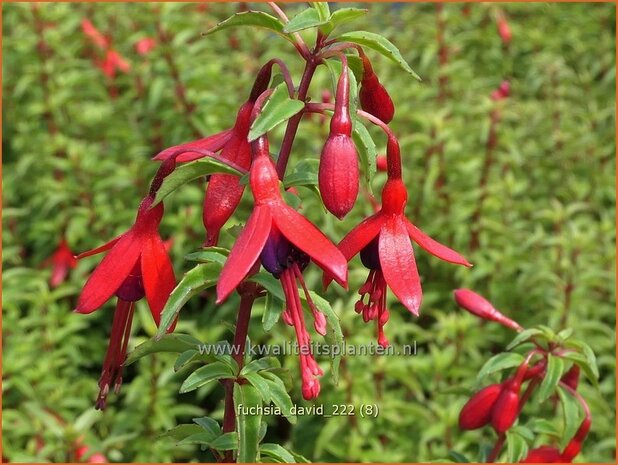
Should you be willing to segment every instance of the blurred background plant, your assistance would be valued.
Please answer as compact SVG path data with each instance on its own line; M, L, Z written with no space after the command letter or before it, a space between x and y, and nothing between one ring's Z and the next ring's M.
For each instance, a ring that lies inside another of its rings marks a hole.
M615 6L610 4L373 4L355 28L379 31L397 45L424 82L416 82L378 54L371 57L397 108L391 127L400 137L410 195L408 216L429 234L460 251L476 266L462 271L418 253L425 294L419 320L393 302L388 336L394 344L417 343L416 357L347 357L342 360L338 385L325 376L319 404L379 404L378 418L301 416L293 427L284 418L268 417L267 442L285 445L313 461L425 461L445 458L451 450L473 454L492 445L492 433L461 433L456 426L459 411L476 386L476 375L489 355L503 351L512 337L506 329L490 327L455 307L451 290L467 286L485 295L500 309L526 327L544 323L557 331L569 327L596 352L600 374L599 389L584 383L579 390L590 405L594 421L590 436L577 460L599 462L615 461ZM157 166L149 159L163 148L228 128L241 98L245 98L255 71L270 57L284 58L296 76L302 69L292 47L265 31L233 29L202 39L200 33L248 5L196 3L28 4L3 4L3 459L11 461L97 461L150 462L208 460L212 457L193 443L177 444L173 436L159 438L169 429L203 415L221 418L222 387L212 385L184 395L177 392L186 374L174 372L172 354L155 354L127 367L122 394L102 413L92 409L112 315L103 311L88 316L72 314L76 297L93 262L73 263L70 251L84 251L126 230ZM193 183L168 198L162 236L172 238L171 251L178 274L192 266L182 259L203 242L201 217L202 183ZM177 330L207 343L230 338L236 302L216 307L210 290L184 307ZM338 315L349 344L365 344L375 336L352 311L356 297L332 287L327 295ZM292 165L320 151L329 127L314 117L303 122L292 153ZM279 324L264 333L258 300L249 334L254 344L283 344L291 330ZM371 210L369 202L359 202L343 223L330 218L320 222L328 236L337 240ZM138 303L132 348L156 332L143 301ZM323 216L322 208L309 189L299 188L307 216ZM322 69L311 88L315 102L333 83ZM549 403L531 406L558 429L563 425ZM281 357L282 365L298 380L295 357ZM365 272L353 265L349 282L360 286ZM314 268L306 274L307 283L317 285L321 277ZM234 236L223 231L221 244L230 247ZM290 392L296 404L303 405L297 385ZM299 6L287 5L291 17ZM237 223L248 216L241 208ZM385 180L377 175L374 189Z

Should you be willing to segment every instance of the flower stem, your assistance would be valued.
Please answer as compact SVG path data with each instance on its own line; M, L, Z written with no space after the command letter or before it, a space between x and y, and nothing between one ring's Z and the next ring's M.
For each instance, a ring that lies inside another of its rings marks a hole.
M276 167L278 176L282 180L285 174L291 151L298 127L305 111L301 111L290 119L286 128L278 158ZM312 54L306 61L298 92L298 100L305 101L311 81L318 64Z
M503 433L501 434L500 434L493 448L488 456L487 461L487 463L494 463L502 448L504 444L506 437L507 436Z

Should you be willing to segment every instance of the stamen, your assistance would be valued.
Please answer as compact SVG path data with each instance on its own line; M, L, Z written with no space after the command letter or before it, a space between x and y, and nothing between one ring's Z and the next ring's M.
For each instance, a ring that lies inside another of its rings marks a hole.
M323 336L326 335L326 319L324 314L318 310L311 298L304 281L302 273L295 262L292 266L296 278L300 283L306 298L307 303L313 314L314 320L314 327L317 333Z

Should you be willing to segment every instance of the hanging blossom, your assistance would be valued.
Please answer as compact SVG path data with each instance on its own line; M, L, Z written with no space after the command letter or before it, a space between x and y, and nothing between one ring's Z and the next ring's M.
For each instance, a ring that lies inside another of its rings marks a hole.
M429 237L406 218L404 212L407 201L407 192L401 177L401 165L399 144L389 130L387 144L388 178L382 191L382 205L379 211L359 224L339 243L338 247L348 261L360 252L361 261L370 270L366 283L359 289L360 298L355 307L356 313L361 313L365 322L375 320L377 324L377 341L383 348L389 345L384 333L384 325L388 322L389 314L386 304L386 291L387 285L403 305L417 317L422 298L421 284L410 239L437 258L452 263L467 266L472 266L463 256ZM328 285L332 278L326 272L324 284Z
M301 274L311 259L343 286L347 286L347 263L340 251L307 219L285 203L281 195L280 182L270 155L266 136L262 136L254 144L254 155L250 170L249 181L255 204L253 211L230 253L221 273L217 286L217 303L224 301L250 273L258 261L280 281L285 295L286 305L283 318L286 323L294 327L299 347L303 397L308 400L316 398L321 390L318 378L323 373L310 351L310 337L306 328L298 285L302 288L308 305L313 314L315 330L323 336L326 332L326 321L324 315L315 307Z
M116 75L117 71L121 71L127 74L131 68L130 63L118 52L112 47L111 40L100 32L89 19L82 19L82 30L88 39L105 54L102 60L94 60L98 68L108 77L112 80Z
M257 98L264 92L270 81L272 66L278 60L270 60L258 73L248 100L240 107L233 127L202 139L167 148L155 156L154 160L166 160L181 149L185 153L177 157L177 162L189 162L203 157L206 150L215 153L221 151L221 157L225 160L232 162L244 169L248 170L251 163L251 151L248 139L251 115ZM203 207L203 223L206 230L206 237L205 246L212 246L217 244L221 229L235 211L242 197L245 186L240 184L238 176L227 174L214 174L210 176L206 190Z
M78 259L109 251L88 279L79 297L75 312L89 315L100 307L115 294L117 298L110 339L99 381L99 392L96 403L96 409L105 409L106 399L112 385L116 393L121 387L123 366L126 356L134 311L134 303L145 296L155 323L159 325L161 313L169 296L175 285L175 275L166 247L159 234L158 230L164 211L163 203L152 204L163 179L175 168L175 160L172 158L161 166L151 185L149 193L140 204L134 225L126 232L106 244L78 255Z
M43 262L43 266L47 266L51 265L52 269L52 274L50 280L51 287L57 287L65 281L68 275L70 269L74 269L77 265L77 261L65 238L63 238L57 248L51 256Z

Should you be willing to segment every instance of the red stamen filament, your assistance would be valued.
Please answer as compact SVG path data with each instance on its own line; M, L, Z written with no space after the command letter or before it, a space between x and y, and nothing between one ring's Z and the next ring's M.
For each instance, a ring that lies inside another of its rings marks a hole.
M361 313L365 322L376 320L377 326L377 333L378 343L383 347L387 347L389 343L384 333L384 327L388 321L390 316L386 306L386 283L383 274L380 270L370 270L368 277L365 283L358 291L361 297L355 306L355 312ZM367 304L363 301L367 295Z

